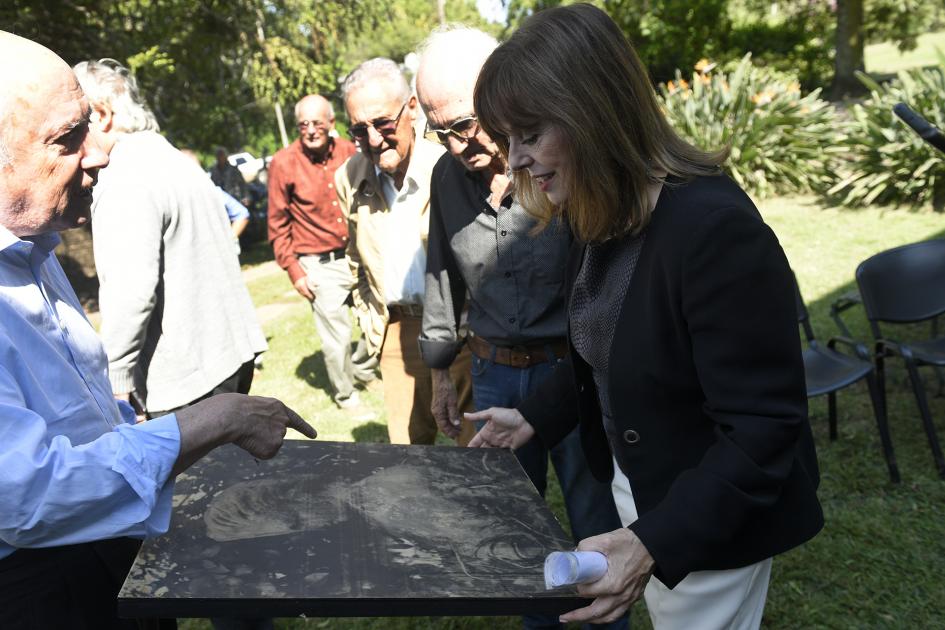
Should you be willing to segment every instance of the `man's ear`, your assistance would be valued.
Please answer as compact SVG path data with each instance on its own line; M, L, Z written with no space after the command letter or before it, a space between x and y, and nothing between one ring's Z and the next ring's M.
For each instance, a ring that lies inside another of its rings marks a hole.
M93 108L90 119L92 124L96 125L99 130L104 133L107 133L111 131L113 123L113 111L106 105L94 105Z
M408 100L408 104L407 108L409 112L411 122L416 121L417 117L418 102L416 95L411 95Z

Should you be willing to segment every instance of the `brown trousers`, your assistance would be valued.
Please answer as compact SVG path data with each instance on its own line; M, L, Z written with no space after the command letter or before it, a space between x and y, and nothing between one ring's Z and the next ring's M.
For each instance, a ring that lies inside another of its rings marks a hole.
M438 428L431 412L432 392L431 371L421 359L418 342L421 326L421 317L404 316L395 319L388 324L380 357L380 366L389 436L391 444L433 444ZM451 377L457 390L459 412L472 411L471 354L465 346L450 368ZM463 430L456 442L461 446L465 446L476 432L471 423L463 423Z

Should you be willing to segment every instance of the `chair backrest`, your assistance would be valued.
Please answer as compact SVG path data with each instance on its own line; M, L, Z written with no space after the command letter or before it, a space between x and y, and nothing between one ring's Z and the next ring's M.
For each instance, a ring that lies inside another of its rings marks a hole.
M873 326L878 322L906 323L924 321L945 312L945 240L938 239L906 245L881 252L860 263L856 271L856 278L867 317Z
M792 275L795 295L797 316L798 322L802 327L808 342L812 342L816 339L810 322L809 315L804 302L795 275L792 270Z

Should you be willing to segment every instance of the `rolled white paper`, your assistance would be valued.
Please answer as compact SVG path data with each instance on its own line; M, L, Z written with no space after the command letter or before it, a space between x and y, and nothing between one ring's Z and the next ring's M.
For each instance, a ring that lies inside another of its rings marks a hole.
M596 581L605 575L608 567L606 556L598 552L590 551L569 551L565 552L553 552L548 555L544 564L544 573L546 589L552 589L570 585Z

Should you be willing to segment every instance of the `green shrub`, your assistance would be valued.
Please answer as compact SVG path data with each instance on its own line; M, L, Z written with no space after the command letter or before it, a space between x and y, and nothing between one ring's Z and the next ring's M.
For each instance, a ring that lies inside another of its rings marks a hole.
M797 80L752 65L747 54L731 73L710 73L711 66L702 60L688 83L677 70L677 80L659 85L668 119L682 136L703 149L716 150L729 145L731 153L724 167L727 173L749 192L758 196L774 193L824 191L832 182L830 174L837 154L834 107L819 97L819 89L802 97Z
M940 129L945 129L945 55L939 52L939 66L901 72L892 83L883 87L864 74L857 75L870 90L870 96L862 103L851 108L851 119L846 125L844 143L848 153L841 180L828 192L840 196L843 205L862 206L875 203L917 207L931 203L938 210L945 208L945 155L926 143L892 113L892 105L903 101Z
M737 59L750 52L755 65L790 73L796 77L805 91L828 84L833 74L834 36L836 25L836 15L825 2L778 3L779 13L775 18L767 10L771 7L771 2L751 3L755 5L738 11L739 19L735 20L727 39L728 48L724 54L726 58Z

